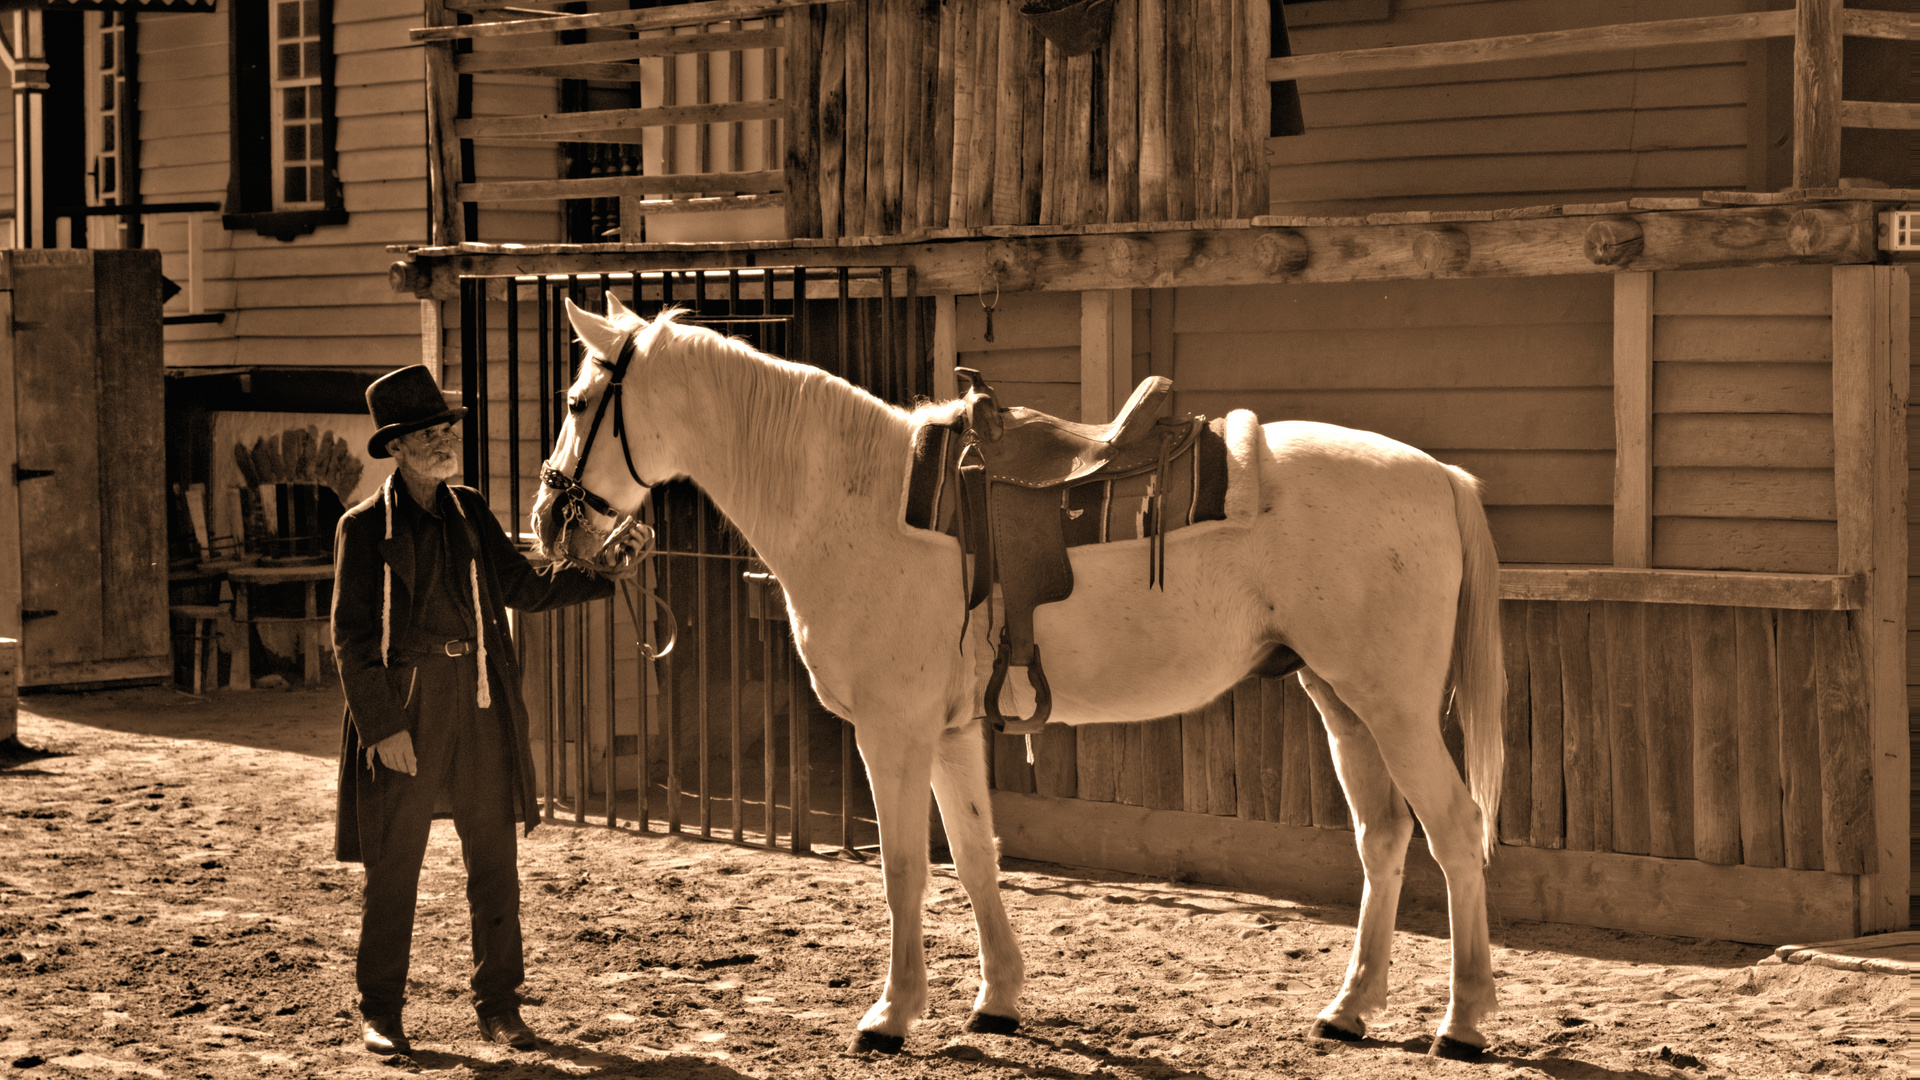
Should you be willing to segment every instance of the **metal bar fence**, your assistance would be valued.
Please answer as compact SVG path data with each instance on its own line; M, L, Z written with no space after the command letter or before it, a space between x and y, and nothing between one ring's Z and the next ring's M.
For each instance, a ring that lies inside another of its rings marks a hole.
M638 645L658 643L655 604L644 604L645 627L634 627L618 601L515 618L516 634L536 750L543 819L588 823L591 804L606 827L694 834L760 847L812 852L818 817L837 817L838 848L853 855L878 843L869 790L857 759L851 727L826 713L807 688L785 619L784 596L738 534L691 484L671 483L657 487L642 514L658 532L658 553L644 571L648 583L677 615L680 645L669 658L649 663ZM468 409L465 459L468 481L483 492L516 542L529 545L527 503L565 416L565 395L582 358L564 314L564 299L596 312L612 294L646 318L680 305L684 319L743 339L765 352L826 369L903 406L932 384L923 344L931 315L903 270L849 267L825 271L788 268L461 279L460 390Z

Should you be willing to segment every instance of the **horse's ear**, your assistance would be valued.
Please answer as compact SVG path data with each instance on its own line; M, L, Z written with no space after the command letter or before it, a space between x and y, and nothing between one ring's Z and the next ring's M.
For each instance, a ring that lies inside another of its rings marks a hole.
M613 357L618 346L622 333L609 319L596 315L577 306L568 297L564 302L567 316L575 332L583 344L600 356L607 358Z
M607 319L614 321L621 321L627 317L639 318L632 311L623 304L610 288L606 293Z

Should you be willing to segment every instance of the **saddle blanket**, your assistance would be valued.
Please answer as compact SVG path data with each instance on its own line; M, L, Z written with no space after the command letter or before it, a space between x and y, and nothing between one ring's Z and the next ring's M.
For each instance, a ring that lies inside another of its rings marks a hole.
M1068 547L1147 538L1188 525L1217 520L1249 522L1259 507L1256 449L1261 436L1257 418L1249 410L1235 410L1206 424L1192 444L1170 462L1163 504L1166 523L1154 520L1153 470L1116 479L1090 478L1062 490L1063 532ZM956 468L963 445L963 419L947 423L928 422L915 429L906 479L902 522L909 527L959 535L959 495Z

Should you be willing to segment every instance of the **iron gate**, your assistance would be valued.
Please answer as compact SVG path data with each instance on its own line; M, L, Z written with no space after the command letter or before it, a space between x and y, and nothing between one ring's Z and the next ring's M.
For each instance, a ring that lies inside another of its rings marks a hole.
M837 818L839 848L849 853L877 842L868 787L847 725L818 705L791 644L782 595L742 539L691 483L677 482L656 487L644 515L657 530L659 554L648 564L646 581L677 616L679 644L666 659L642 660L628 614L612 600L514 619L544 816L679 833L693 826L700 837L810 851L822 818ZM599 313L610 290L644 318L679 305L684 318L739 337L773 355L823 368L900 405L930 392L930 307L916 296L910 270L754 268L662 273L461 278L461 391L469 411L465 427L465 473L522 548L530 544L527 516L542 463L565 416L565 393L583 356L564 315L563 299ZM660 615L649 602L647 640Z

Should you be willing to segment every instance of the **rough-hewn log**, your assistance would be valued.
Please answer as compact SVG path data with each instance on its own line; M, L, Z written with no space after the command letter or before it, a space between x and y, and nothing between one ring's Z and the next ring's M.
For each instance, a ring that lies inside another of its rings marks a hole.
M1793 55L1793 138L1792 173L1794 187L1828 187L1839 181L1841 162L1840 104L1842 95L1842 40L1839 26L1843 0L1797 0L1793 13L1795 24Z
M1589 260L1599 266L1614 267L1625 266L1643 253L1645 244L1644 232L1639 223L1631 219L1618 219L1608 218L1595 221L1586 229L1583 239L1583 252Z

